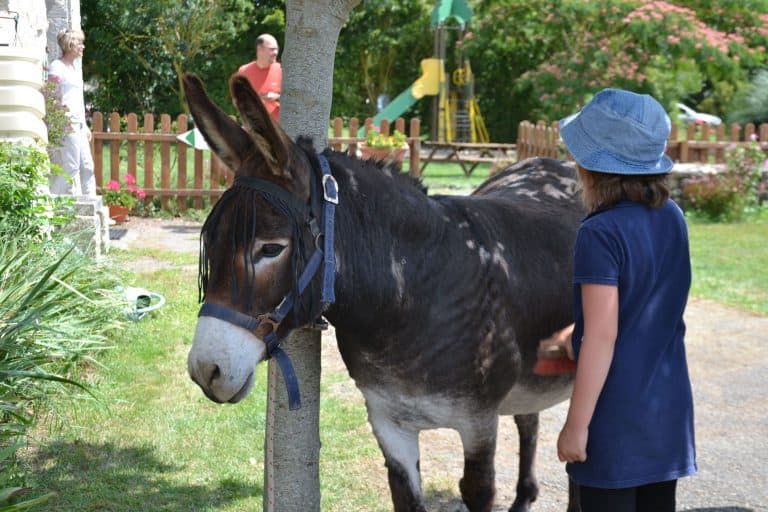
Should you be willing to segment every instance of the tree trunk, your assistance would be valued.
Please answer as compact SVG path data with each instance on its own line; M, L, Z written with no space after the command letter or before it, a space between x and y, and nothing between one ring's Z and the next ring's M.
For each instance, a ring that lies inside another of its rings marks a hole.
M283 347L293 362L300 385L302 408L297 411L289 411L286 391L279 367L272 359L269 363L267 421L267 430L265 438L265 467L264 512L320 512L319 471L319 431L320 331L308 328L296 331L284 341ZM318 150L326 146L331 107L334 60L338 36L352 9L361 0L286 0L286 37L282 63L284 72L281 106L281 124L289 136L307 135L312 137Z

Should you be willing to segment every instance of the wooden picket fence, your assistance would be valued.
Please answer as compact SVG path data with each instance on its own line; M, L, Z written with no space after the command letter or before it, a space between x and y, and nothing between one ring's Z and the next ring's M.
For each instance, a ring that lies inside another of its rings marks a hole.
M200 209L204 207L207 199L213 204L231 184L234 177L233 172L211 152L194 149L176 139L178 135L191 129L188 117L182 114L175 118L175 127L170 114L160 114L158 126L155 115L148 113L144 115L141 124L135 112L122 116L115 111L106 118L101 112L94 112L92 126L93 139L92 143L97 189L102 194L108 180L114 180L124 184L125 174L131 174L137 178L146 194L146 202L159 196L162 209L184 211L189 207ZM333 136L328 139L328 145L339 151L349 151L354 153L366 138L357 136L360 125L356 118L350 118L348 125L348 135L344 137L344 123L340 117L333 120ZM418 117L410 120L406 141L410 148L410 169L412 174L418 175L421 143L419 136L420 122ZM392 125L384 119L378 128L381 133L389 134ZM394 127L405 134L405 120L400 118L394 122ZM374 128L373 119L367 118L363 124L365 133ZM159 174L156 164L159 157Z
M768 124L761 124L757 127L751 123L742 127L736 123L726 127L725 123L716 127L692 124L687 125L685 133L681 135L676 124L673 123L666 152L674 161L681 163L690 163L695 162L720 164L725 162L726 149L733 145L745 145L756 139L764 151L768 151ZM543 156L562 159L570 158L560 138L558 123L554 123L522 121L519 125L516 147L518 160L534 156Z

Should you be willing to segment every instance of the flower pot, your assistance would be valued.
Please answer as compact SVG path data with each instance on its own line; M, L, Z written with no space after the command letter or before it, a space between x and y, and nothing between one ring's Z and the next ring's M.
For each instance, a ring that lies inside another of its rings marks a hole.
M129 215L129 208L124 206L118 205L108 205L109 213L110 218L114 220L117 223L122 223L127 222Z
M365 159L388 160L399 162L402 162L408 147L404 146L399 148L373 148L363 144L360 145L361 157Z

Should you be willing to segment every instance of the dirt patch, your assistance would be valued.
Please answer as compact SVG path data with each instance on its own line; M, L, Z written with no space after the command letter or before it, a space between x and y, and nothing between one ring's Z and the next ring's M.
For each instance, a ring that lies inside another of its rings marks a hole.
M128 222L115 225L110 227L110 248L127 249L141 248L146 249L155 249L168 251L196 253L199 249L199 241L200 231L202 226L200 222L174 218L166 219L131 217Z
M692 512L733 512L768 511L768 442L768 416L765 412L768 368L768 318L726 307L710 301L691 298L686 312L688 357L694 390L699 475L679 481L678 510ZM459 436L453 431L442 429L421 433L421 470L430 510L451 512L463 509L458 498L458 484L463 464ZM541 413L539 444L536 468L540 486L540 497L533 506L533 512L564 512L567 502L567 483L563 466L557 459L555 446L558 433L567 413L567 404L563 403ZM132 218L129 223L115 227L126 230L120 238L112 241L113 246L126 249L141 248L197 253L201 223L176 219L150 219ZM506 511L514 499L518 463L517 433L512 417L503 417L500 421L496 466L498 493L494 512ZM323 337L323 367L325 371L345 371L337 351L331 328ZM362 405L362 396L350 380L334 384L332 392ZM386 475L382 459L370 479L372 485L386 492Z

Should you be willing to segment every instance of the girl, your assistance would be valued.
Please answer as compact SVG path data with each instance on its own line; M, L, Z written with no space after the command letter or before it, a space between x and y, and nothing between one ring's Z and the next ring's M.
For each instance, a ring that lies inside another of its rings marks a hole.
M681 209L670 200L664 177L674 164L664 153L671 123L661 105L653 97L611 88L598 93L581 111L560 121L562 139L576 162L583 191L583 199L589 213L579 229L574 251L575 325L572 338L577 370L568 416L558 440L558 456L579 488L582 512L674 512L677 478L696 473L692 395L683 340L685 332L683 316L691 279L687 229Z

